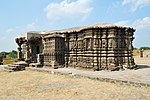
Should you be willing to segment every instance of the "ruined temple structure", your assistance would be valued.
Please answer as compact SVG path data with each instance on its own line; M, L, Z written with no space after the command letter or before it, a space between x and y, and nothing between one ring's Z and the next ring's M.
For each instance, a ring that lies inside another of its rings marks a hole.
M20 60L24 60L30 63L30 65L41 65L42 67L51 68L65 67L80 68L96 70L116 70L126 68L130 68L128 69L135 67L134 59L132 54L133 48L132 42L134 38L133 35L135 31L133 28L127 27L117 26L112 24L106 23L100 23L98 24L90 25L88 26L78 27L61 30L50 31L42 32L28 32L23 34L16 38L16 41L19 47L18 50L18 59Z

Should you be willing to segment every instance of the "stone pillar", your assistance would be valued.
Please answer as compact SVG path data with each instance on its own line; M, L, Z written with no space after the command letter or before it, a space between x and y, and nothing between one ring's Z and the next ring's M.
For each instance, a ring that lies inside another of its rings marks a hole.
M68 67L69 57L69 35L67 35L69 34L65 35L65 67Z
M37 54L37 63L41 64L42 66L44 62L44 56L41 52L40 54Z
M29 61L30 59L30 49L29 44L30 43L26 42L26 52L25 56L27 57L25 57L26 59L24 60Z
M18 60L21 61L22 59L22 53L21 49L22 51L21 45L19 45L18 50Z
M19 47L18 48L18 59L19 61L23 61L22 54L22 47L21 47L25 40L24 38L16 38L16 43L17 43Z

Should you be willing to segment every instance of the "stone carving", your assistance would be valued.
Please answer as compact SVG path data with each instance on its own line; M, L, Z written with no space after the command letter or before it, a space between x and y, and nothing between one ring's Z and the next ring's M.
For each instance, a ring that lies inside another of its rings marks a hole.
M90 49L91 48L91 44L90 39L86 39L86 49Z
M99 46L99 40L98 39L94 39L94 47L98 48Z
M83 48L86 49L86 40L84 38L83 43Z
M77 41L74 41L73 43L73 47L71 48L76 49L77 47Z
M113 47L113 41L114 40L110 39L108 41L108 47L111 48Z
M103 39L102 42L102 48L106 48L107 44L106 39Z
M106 24L98 24L98 25L79 28L74 28L63 30L53 31L49 31L44 34L38 34L31 36L29 40L27 39L30 37L24 37L28 35L22 36L16 39L16 41L19 47L18 50L19 58L21 61L23 53L22 51L25 50L26 54L26 58L30 58L35 59L38 48L37 46L39 46L40 51L44 56L43 63L44 61L43 66L60 65L64 65L67 67L80 67L88 69L94 69L98 70L102 69L113 70L118 68L118 66L127 66L127 68L130 68L135 64L131 53L132 53L133 46L132 45L134 29L133 28L129 28L118 26ZM27 42L26 49L22 48L22 45Z
M82 42L83 41L78 41L78 48L81 49L82 49L83 46L81 45L83 45Z

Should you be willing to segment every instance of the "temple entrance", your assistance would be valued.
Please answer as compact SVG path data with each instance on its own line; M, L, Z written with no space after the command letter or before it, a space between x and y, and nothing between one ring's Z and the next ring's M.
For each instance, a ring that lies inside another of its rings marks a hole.
M43 52L41 48L42 48L42 39L38 38L36 39L34 39L30 40L31 54L30 52L31 56L31 62L36 63L37 61L38 54L42 53Z

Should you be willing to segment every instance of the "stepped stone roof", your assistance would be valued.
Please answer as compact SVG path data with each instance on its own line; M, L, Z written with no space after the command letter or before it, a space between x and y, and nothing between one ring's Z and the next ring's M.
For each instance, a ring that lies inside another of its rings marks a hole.
M65 33L74 32L78 32L85 29L94 28L109 28L113 27L124 28L129 28L131 27L127 27L119 26L114 24L103 22L101 23L99 23L86 26L76 27L69 28L60 30L53 30L45 32L47 33Z
M49 38L56 37L64 38L64 36L59 34L53 33L55 34L47 34L43 37L45 38Z
M86 26L75 27L69 28L58 30L43 31L34 31L26 32L17 37L18 38L25 37L26 39L30 39L30 37L40 37L44 35L56 33L67 33L74 32L78 32L82 30L93 28L112 28L116 27L121 28L133 29L134 28L119 26L114 24L103 22L99 23Z

